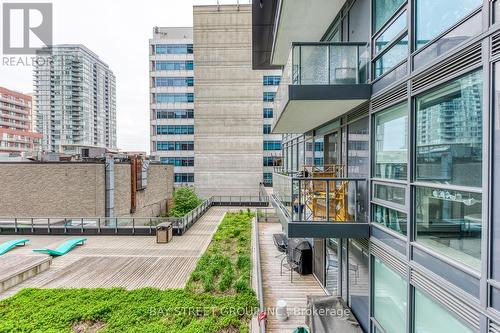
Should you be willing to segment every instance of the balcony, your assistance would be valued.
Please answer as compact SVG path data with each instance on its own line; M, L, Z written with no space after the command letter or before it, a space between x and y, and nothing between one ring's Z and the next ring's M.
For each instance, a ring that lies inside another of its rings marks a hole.
M277 212L283 228L289 237L332 238L369 238L369 226L367 218L367 180L363 178L343 177L345 166L326 166L322 168L314 168L313 172L307 171L290 175L274 172L273 177L273 186L272 203Z
M315 128L353 109L369 100L371 93L371 86L368 82L368 67L369 51L365 43L293 43L288 61L283 71L282 79L275 102L275 109L277 113L273 126L272 133L303 133Z

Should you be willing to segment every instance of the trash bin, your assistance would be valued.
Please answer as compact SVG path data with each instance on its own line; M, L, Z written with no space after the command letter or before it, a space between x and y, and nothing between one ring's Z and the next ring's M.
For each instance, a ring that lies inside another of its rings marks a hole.
M172 223L168 222L163 222L165 223L161 223L156 226L156 242L159 243L167 243L171 241L173 236L173 228Z

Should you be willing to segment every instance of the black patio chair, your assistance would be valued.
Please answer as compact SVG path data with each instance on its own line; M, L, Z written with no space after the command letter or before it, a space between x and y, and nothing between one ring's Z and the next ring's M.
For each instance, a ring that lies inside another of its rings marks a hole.
M293 248L287 248L287 252L285 256L281 259L280 276L282 276L283 272L283 267L284 267L290 270L290 281L293 282L293 271L297 269L298 269L302 262L302 257L303 251L299 249Z

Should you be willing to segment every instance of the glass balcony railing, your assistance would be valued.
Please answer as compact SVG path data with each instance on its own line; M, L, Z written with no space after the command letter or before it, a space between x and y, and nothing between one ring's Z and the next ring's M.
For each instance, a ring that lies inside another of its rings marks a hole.
M335 94L336 88L342 87L344 92L346 87L359 85L360 89L351 89L347 91L353 94L352 98L357 100L368 98L370 93L365 86L369 86L369 49L366 43L345 43L323 42L307 43L293 43L290 52L288 60L283 70L282 77L275 100L275 108L276 116L274 122L275 126L291 100L300 100L302 95L311 95L310 86L328 86L332 89L321 89L325 95L317 95L318 99L335 99L340 97ZM349 99L349 95L342 94L342 99ZM294 95L290 95L291 89L295 91ZM362 97L365 91L368 96Z
M287 217L290 222L332 222L336 223L349 222L367 223L367 216L366 212L367 198L365 198L367 180L363 178L335 178L303 177L286 175L279 173L273 173L273 197L280 207L279 208Z
M292 66L292 85L343 85L364 84L368 82L368 72L369 50L366 43L294 43L291 50Z

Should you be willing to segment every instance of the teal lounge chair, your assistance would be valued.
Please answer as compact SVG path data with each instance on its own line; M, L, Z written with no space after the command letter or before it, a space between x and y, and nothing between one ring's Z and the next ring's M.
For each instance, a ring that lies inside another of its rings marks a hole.
M39 252L46 253L52 256L61 256L67 253L78 244L83 245L84 243L87 239L85 238L74 238L76 239L71 239L66 241L60 245L55 249L36 249L32 250L35 252Z
M26 245L24 244L30 240L26 239L14 239L1 244L0 245L0 255L2 255L9 251L15 247L21 244Z

